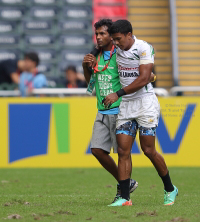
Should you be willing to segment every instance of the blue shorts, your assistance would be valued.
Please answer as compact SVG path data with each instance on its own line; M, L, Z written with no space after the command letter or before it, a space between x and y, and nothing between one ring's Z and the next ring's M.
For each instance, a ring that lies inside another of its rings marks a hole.
M140 136L146 135L149 136L155 136L156 134L156 127L148 128L144 127L139 125L136 120L131 120L133 121L129 121L124 124L120 126L116 129L116 134L122 134L129 135L133 137L136 137L137 131L139 128L139 132Z

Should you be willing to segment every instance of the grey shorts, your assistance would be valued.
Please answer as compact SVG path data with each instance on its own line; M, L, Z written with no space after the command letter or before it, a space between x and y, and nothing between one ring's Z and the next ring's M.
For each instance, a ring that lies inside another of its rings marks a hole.
M100 113L98 113L95 120L93 128L93 132L91 142L91 148L98 148L106 151L110 153L112 146L113 148L113 152L116 153L117 153L117 149L118 147L116 139L116 124L117 114L115 115L104 115Z

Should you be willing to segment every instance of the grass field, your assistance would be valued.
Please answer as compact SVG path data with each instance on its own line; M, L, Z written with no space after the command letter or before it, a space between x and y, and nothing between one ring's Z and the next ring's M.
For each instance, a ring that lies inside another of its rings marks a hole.
M160 221L181 222L188 221L195 222L200 221L200 168L170 168L170 174L179 190L179 195L174 206L163 206L163 185L157 174L153 168L134 168L133 173L133 178L139 182L139 187L131 196L134 205L130 207L107 207L113 200L116 190L116 183L112 177L103 169L0 169L0 221L8 220L8 217L13 214L17 214L21 216L20 221L35 221L35 220L56 222L67 221L84 221L113 222L143 221L141 222Z

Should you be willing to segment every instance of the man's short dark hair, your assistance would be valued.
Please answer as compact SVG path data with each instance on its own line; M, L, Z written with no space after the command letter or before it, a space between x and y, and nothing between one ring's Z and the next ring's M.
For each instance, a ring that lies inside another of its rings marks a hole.
M30 60L35 62L37 67L40 61L37 53L33 52L29 52L27 53L26 53L24 57L26 58L24 59L30 59Z
M102 19L100 20L94 24L95 29L97 29L103 26L106 26L108 29L107 30L110 35L110 29L113 23L111 19Z
M72 65L68 66L66 69L66 73L68 71L72 71L76 73L77 73L76 67Z
M127 20L117 20L117 21L112 23L114 24L111 27L110 32L111 34L120 33L126 35L130 32L131 34L133 31L132 26L130 22Z

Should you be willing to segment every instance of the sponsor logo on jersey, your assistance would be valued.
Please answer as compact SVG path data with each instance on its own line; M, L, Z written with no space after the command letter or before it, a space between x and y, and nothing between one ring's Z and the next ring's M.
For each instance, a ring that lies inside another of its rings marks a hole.
M135 72L126 72L120 71L119 74L120 77L138 77L139 75L139 73Z
M124 67L120 65L118 65L118 70L125 70L129 71L134 70L139 70L139 67Z
M146 51L142 53L141 56L146 56Z
M103 68L106 66L104 65L98 65L98 67ZM109 65L107 69L114 69L114 67L110 66Z

